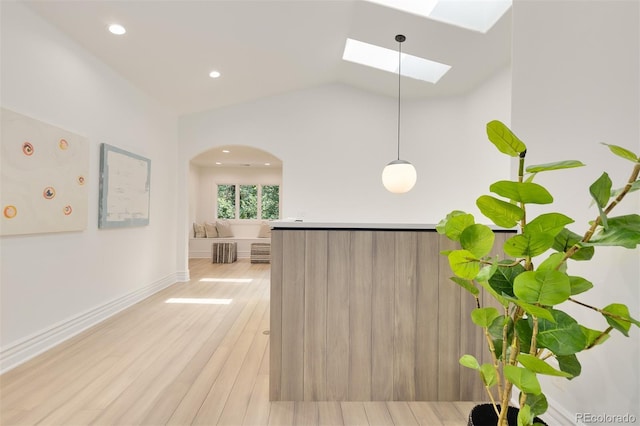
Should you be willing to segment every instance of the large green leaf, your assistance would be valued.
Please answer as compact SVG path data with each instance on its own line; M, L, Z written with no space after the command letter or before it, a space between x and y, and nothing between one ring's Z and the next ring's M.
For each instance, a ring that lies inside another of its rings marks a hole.
M495 236L492 230L488 226L479 224L472 224L465 228L460 235L460 243L463 249L465 249L469 251L479 258L483 257L489 254L493 247Z
M459 211L452 211L439 225L441 230L448 238L454 241L458 241L462 232L463 232L465 228L475 223L473 215Z
M615 303L609 305L602 309L603 312L609 313L617 317L621 317L622 319L615 318L608 315L604 315L606 320L610 325L623 334L628 337L628 332L632 324L640 327L640 322L634 319L630 316L628 306L621 304Z
M515 257L534 257L543 253L553 246L554 242L554 237L549 234L519 234L510 238L504 243L503 248L506 254Z
M531 325L527 319L521 319L516 322L515 328L520 344L520 351L526 353L530 351L530 345L533 332Z
M450 266L455 275L461 278L470 280L475 278L480 269L480 264L478 259L470 252L466 250L455 250L448 253L448 258Z
M490 187L490 191L507 199L518 202L536 204L549 204L553 202L553 196L542 186L534 183L526 182L517 182L505 180L493 183Z
M494 261L489 265L486 265L482 267L479 273L476 277L477 282L478 281L487 281L492 278L492 277L497 270L498 268L498 263Z
M518 275L525 271L525 268L519 263L513 266L499 266L497 270L489 280L490 286L499 294L505 294L509 296L514 296L513 289L513 281ZM510 260L501 262L502 263L511 262Z
M567 161L562 161L543 164L537 165L532 165L527 167L525 171L529 173L536 173L546 171L558 170L563 169L581 167L586 165L581 162L576 160L565 160Z
M476 204L480 210L486 217L490 219L498 226L506 228L513 228L524 215L524 211L519 207L504 201L495 198L491 196L484 195L477 199Z
M524 229L524 233L531 234L548 234L554 236L554 237L563 230L566 225L574 222L574 220L569 217L559 213L548 213L546 214L542 214L529 222Z
M541 374L553 376L564 377L572 377L569 373L555 369L544 361L532 355L524 353L520 353L517 357L518 361L526 368L537 374Z
M495 366L491 364L485 363L480 366L480 371L481 377L486 387L492 387L498 383L498 377Z
M478 288L474 285L473 281L454 276L455 277L450 277L451 280L475 296L479 295L480 292Z
M640 242L640 215L636 214L624 215L626 216L613 217L608 219L608 225L607 229L601 228L591 239L587 245L612 246L619 246L632 249L636 247Z
M605 171L589 188L591 195L595 201L598 207L603 208L607 205L609 198L610 200L611 192L612 182L607 173Z
M531 411L531 407L525 403L518 411L517 420L517 426L528 426L532 425L535 417Z
M521 153L526 151L526 145L504 124L497 120L487 123L486 128L488 139L497 147L499 151L513 157L518 157Z
M517 305L523 309L528 315L539 318L543 318L549 321L554 321L554 318L547 308L532 304L524 301L517 298L513 297L504 296L505 299Z
M579 376L581 373L581 365L578 360L575 354L571 354L573 355L568 355L556 356L556 360L558 361L558 365L561 370L573 376L568 378L570 379Z
M507 329L507 340L510 340L513 336L513 321L510 316L506 315L507 316L501 316L496 318L493 322L488 329L489 334L495 339L503 339L504 327L508 328Z
M540 393L539 395L535 395L527 394L526 397L526 404L530 407L532 416L538 416L546 412L548 408L548 403L546 398L544 394Z
M506 298L502 296L502 294L495 291L488 282L484 281L478 281L479 284L499 303L503 306L508 306L509 302L509 301L505 299Z
M563 263L564 255L563 253L558 253L556 252L551 254L548 258L538 265L537 269L538 271L557 270L564 272L566 271L566 262Z
M479 326L484 328L488 328L492 324L496 318L501 317L501 315L496 308L492 307L486 307L482 308L476 308L471 312L471 316L473 323Z
M619 146L604 143L602 144L609 148L611 152L620 157L628 160L634 162L640 162L640 157L631 151Z
M537 338L538 346L548 349L557 355L571 355L581 351L587 346L587 339L580 325L570 316L562 311L551 309L550 312L556 322L549 321L544 318L539 318L538 323L538 328L539 332ZM530 327L533 319L529 319Z
M468 354L464 354L459 360L459 362L461 365L471 369L478 370L480 369L480 365L476 358L473 356Z
M586 337L587 341L587 347L592 347L604 343L610 336L609 332L604 331L596 330L581 326L582 330Z
M563 253L580 241L582 237L566 228L556 235L552 248L555 250ZM582 247L570 258L578 261L585 260L590 260L594 254L594 247L589 246L587 247Z
M593 284L589 281L581 277L577 276L570 276L571 294L573 296L584 292L589 290L589 289L593 288Z
M514 281L514 292L517 297L528 303L548 306L552 306L566 301L570 296L571 290L569 277L565 273L551 270L552 271L527 271L519 275Z
M509 365L504 366L504 374L507 379L522 391L528 394L537 395L541 393L541 388L536 376L534 373L525 368Z
M445 234L445 228L446 224L450 218L455 216L457 215L461 215L468 214L460 210L455 210L446 215L447 216L438 223L435 228L438 233L441 234Z

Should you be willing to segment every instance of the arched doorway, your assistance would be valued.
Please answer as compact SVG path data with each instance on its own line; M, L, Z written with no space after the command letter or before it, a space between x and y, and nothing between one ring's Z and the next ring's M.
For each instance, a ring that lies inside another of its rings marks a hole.
M258 237L262 225L265 221L279 219L281 210L282 161L272 154L260 149L244 145L224 145L212 148L195 156L189 161L188 190L189 207L188 212L190 221L195 225L189 232L189 258L205 257L209 256L208 243L198 240L197 229L207 224L214 224L218 221L224 220L230 224L236 237L246 239ZM245 251L239 251L239 257L249 256Z

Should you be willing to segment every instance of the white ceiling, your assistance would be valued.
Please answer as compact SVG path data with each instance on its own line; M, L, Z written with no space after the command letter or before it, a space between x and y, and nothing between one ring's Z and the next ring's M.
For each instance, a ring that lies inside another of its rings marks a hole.
M328 83L338 82L383 95L397 97L397 75L341 60L346 39L351 38L396 50L395 35L401 33L408 37L402 46L403 52L452 65L452 69L436 85L406 78L402 82L402 98L456 95L472 89L511 62L511 11L507 12L488 33L483 34L365 1L330 0L246 0L100 1L21 0L29 7L153 98L182 115L249 101L262 97ZM114 21L124 25L128 32L122 36L113 36L106 27ZM222 73L222 78L212 79L207 75L214 68Z

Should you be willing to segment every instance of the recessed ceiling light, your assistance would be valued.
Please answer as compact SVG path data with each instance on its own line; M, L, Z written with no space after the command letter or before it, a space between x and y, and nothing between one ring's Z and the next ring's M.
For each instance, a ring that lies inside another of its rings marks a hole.
M219 78L221 75L222 74L218 71L214 70L210 72L209 75L212 78Z
M230 153L230 150L224 149L221 151L224 153Z
M343 56L343 60L349 61L394 73L398 73L398 52L393 50L348 38L345 45ZM401 54L402 71L402 75L408 77L433 83L436 83L452 66L404 53Z
M220 165L223 163L219 162L215 162L216 165Z
M270 166L272 164L268 162L267 162L263 164L266 166Z
M110 32L116 35L122 35L126 33L126 30L122 25L118 24L113 24L108 27Z

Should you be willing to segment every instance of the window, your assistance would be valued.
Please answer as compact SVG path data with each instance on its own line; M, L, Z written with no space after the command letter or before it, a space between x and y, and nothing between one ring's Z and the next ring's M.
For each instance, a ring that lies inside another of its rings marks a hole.
M239 219L258 219L258 196L257 185L240 185L239 214Z
M236 185L218 185L217 208L217 218L222 219L235 219L236 203Z
M265 220L271 220L279 218L279 185L266 185L262 186L261 209L261 218Z
M217 218L222 219L271 220L279 218L279 185L252 185L224 184L217 186Z

